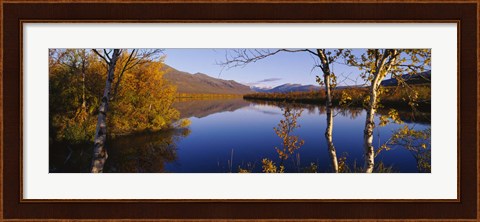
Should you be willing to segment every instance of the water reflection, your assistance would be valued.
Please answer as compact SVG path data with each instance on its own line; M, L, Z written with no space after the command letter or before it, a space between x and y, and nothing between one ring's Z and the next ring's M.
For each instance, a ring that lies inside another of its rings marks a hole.
M179 140L189 135L191 131L187 128L181 128L148 133L115 137L108 140L109 156L104 167L104 172L139 173L168 172L165 169L165 164L174 162L177 158L177 144ZM86 144L74 146L63 144L51 144L50 159L50 172L89 172L89 165L91 158L91 144Z
M326 107L323 105L310 104L285 102L273 101L260 100L248 99L246 100L254 104L265 105L276 107L283 107L288 106L299 109L304 109L310 114L314 114L317 109L320 115L326 115ZM431 112L420 112L418 111L414 112L409 109L399 109L398 112L400 119L404 122L409 123L413 123L430 124L431 120ZM350 106L348 107L334 107L335 113L343 117L347 117L353 120L357 118L365 110L360 107L354 107ZM390 109L386 108L382 109L378 109L377 112L380 115L387 115Z
M61 173L80 172L85 173L90 172L90 165L92 156L92 152L93 144L75 144L77 145L56 142L50 139L49 150L49 173Z
M303 172L310 168L317 172L332 172L324 135L326 123L326 107L312 104L287 103L263 101L246 101L240 98L231 99L177 101L174 105L180 112L182 117L190 119L191 125L186 129L164 131L112 138L108 140L109 157L105 166L105 172L129 173L133 172L222 173L234 171L240 168L255 172L262 172L262 160L266 158L280 162L278 154L274 147L281 145L282 141L273 129L284 118L282 108L288 107L304 111L297 121L301 127L296 129L294 134L306 142L294 155L295 162L285 161L285 172L298 172L299 167ZM332 137L339 157L343 157L343 153L348 153L347 164L352 167L355 162L363 160L363 151L362 147L365 112L362 108L342 108L336 107ZM92 144L76 145L59 144L50 141L50 172L89 172ZM393 147L388 151L380 153L377 158L387 166L393 166L397 172L417 172L417 161L408 150ZM400 117L408 126L417 130L423 130L430 127L430 113L413 114L407 110L399 110ZM390 139L392 132L402 128L398 123L375 128L375 146L379 147ZM379 115L388 114L388 110L378 110Z
M200 118L208 116L216 113L230 111L228 112L232 112L238 109L248 106L250 103L246 101L241 98L234 98L230 99L181 99L174 103L173 107L179 111L181 118L185 118L194 117Z
M169 130L161 132L141 134L116 138L110 141L109 158L105 166L105 172L139 173L163 172L167 172L165 169L165 164L174 162L177 158L177 144L180 139L190 135L190 130L186 128L182 129Z

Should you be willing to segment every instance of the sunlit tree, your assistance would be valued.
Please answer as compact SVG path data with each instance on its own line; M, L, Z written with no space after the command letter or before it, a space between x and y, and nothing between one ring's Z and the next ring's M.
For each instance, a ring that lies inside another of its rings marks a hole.
M360 75L369 85L369 93L365 99L365 103L367 112L364 130L364 139L365 173L372 173L374 169L374 162L375 150L373 146L373 131L375 127L374 117L377 109L380 103L379 98L380 94L385 93L385 89L381 84L382 80L388 75L397 80L399 86L404 87L409 87L403 77L405 75L414 75L424 71L430 64L431 56L430 49L368 49L364 50L344 50L344 57L347 64L356 67L360 70ZM416 105L418 94L413 89L409 91L409 104L413 109Z
M274 127L274 130L278 137L282 139L282 147L275 147L275 151L276 150L281 160L280 165L283 166L285 160L295 153L295 151L299 149L304 143L298 136L292 135L294 130L300 127L297 122L302 113L302 110L293 109L287 106L283 108L284 114L283 112L284 119L280 120L280 122L277 127Z
M124 74L128 71L141 63L145 63L151 61L157 57L161 50L157 49L148 49L144 50L134 49L130 50L122 49L104 49L100 52L93 48L93 52L97 55L104 61L107 68L106 83L100 104L98 110L98 118L95 133L91 172L96 173L102 172L104 163L108 157L107 151L105 146L107 133L107 122L106 118L108 109L109 101L115 97ZM117 82L114 82L115 72L118 72ZM113 90L113 97L112 94L112 86Z

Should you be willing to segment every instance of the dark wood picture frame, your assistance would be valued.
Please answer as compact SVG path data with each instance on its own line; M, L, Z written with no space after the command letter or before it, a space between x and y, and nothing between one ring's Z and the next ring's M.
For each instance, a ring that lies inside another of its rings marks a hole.
M480 217L478 188L479 184L478 130L480 113L478 111L478 47L479 3L475 1L444 2L430 1L406 2L347 2L337 3L325 1L317 2L313 1L211 2L160 2L116 1L105 3L87 1L73 2L54 2L4 1L0 3L1 21L1 88L1 165L0 220L7 221L71 219L163 219L167 220L178 219L315 219L320 220L343 219L359 220L386 219L409 220L449 220L456 219L477 221ZM23 117L22 90L22 25L24 21L35 22L299 22L405 22L421 23L456 22L459 28L458 39L458 148L459 159L458 168L458 200L345 200L309 201L305 200L285 201L260 200L254 201L204 200L152 201L138 200L130 201L114 200L110 201L94 200L83 201L65 200L24 201L22 194L22 121Z

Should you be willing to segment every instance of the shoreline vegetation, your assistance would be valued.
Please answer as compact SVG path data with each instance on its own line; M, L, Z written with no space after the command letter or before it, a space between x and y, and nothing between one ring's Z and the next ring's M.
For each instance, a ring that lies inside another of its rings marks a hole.
M423 112L431 112L431 96L430 85L414 85L409 88L395 87L385 87L385 92L379 96L380 99L379 108L393 108L406 111L411 110L414 108L418 111ZM315 104L324 105L326 100L326 95L324 90L317 90L319 91L301 92L273 93L255 93L243 95L243 98L249 101L257 101L261 100L266 101L271 101L306 104ZM357 88L352 88L336 89L332 95L332 102L334 106L364 107L368 96L368 87L359 87ZM416 92L416 97L414 100L409 93L412 91Z

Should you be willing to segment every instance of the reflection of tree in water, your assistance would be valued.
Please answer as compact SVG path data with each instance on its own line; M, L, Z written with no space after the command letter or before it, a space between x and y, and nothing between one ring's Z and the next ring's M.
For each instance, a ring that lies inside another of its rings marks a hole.
M326 107L324 106L318 106L318 110L320 115L322 115L326 114Z
M303 109L307 110L308 114L315 114L317 109L318 109L318 113L321 115L325 115L327 112L325 105L315 104L296 103L288 102L271 101L263 100L250 100L249 98L248 102L249 101L256 104L266 105L274 107L280 107L280 108L288 106L288 107L296 109ZM362 108L354 107L334 107L335 113L340 113L340 115L354 119L359 116L362 112L363 110Z
M317 107L319 107L318 105L314 104L308 104L291 102L287 102L273 101L263 100L247 99L246 101L250 102L254 104L263 105L274 107L284 108L288 107L291 109L303 109L307 110L309 114L314 114Z
M308 106L304 108L307 110L307 113L313 115L311 114L315 114L316 109L315 108L317 107L313 106Z
M362 113L363 109L361 108L347 107L349 108L343 107L339 107L341 108L337 108L336 111L338 113L342 116L345 117L349 117L351 119L355 119Z
M176 151L177 149L176 144L180 139L189 135L191 130L187 129L174 129L176 130L171 130L154 133L149 133L122 137L112 140L111 145L112 146L107 163L105 166L105 172L139 173L165 172L165 164L177 160L177 155Z
M399 118L404 122L407 123L421 123L430 124L431 122L431 113L429 112L424 112L408 110L401 110L397 109ZM378 109L377 112L380 115L387 115L389 111L389 109Z
M191 131L187 128L181 128L179 129L174 129L124 136L120 136L108 140L107 142L109 149L109 155L105 165L104 172L132 173L135 172L165 172L164 167L166 163L175 161L177 157L176 150L176 145L179 140L189 135ZM51 143L49 149L53 149L50 153L50 172L89 172L89 168L91 159L91 144L74 145Z

